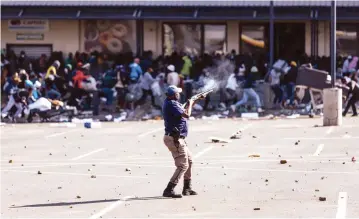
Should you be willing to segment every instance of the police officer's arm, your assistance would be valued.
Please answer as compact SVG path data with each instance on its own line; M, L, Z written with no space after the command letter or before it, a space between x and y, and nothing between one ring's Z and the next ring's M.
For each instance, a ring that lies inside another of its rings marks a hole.
M181 104L177 102L173 104L173 111L172 111L174 116L178 117L189 118L191 116L192 108L194 102L191 100L189 100L189 104L186 106L188 106L185 110L181 105Z

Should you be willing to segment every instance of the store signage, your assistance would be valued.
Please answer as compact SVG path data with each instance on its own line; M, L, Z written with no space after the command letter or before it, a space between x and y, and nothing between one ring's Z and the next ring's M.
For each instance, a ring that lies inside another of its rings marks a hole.
M49 20L35 19L30 20L30 19L23 20L19 19L11 19L9 20L8 21L8 29L11 31L38 31L36 32L43 31L48 31L49 29Z
M16 36L16 40L44 40L44 34L42 33L17 33Z

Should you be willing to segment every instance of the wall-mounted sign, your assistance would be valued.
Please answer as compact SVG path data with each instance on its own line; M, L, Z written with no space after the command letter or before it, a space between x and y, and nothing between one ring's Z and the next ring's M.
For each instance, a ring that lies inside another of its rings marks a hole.
M42 33L17 33L16 36L16 40L44 40L44 34Z
M26 19L27 20L15 19L11 19L9 20L8 21L8 29L11 31L25 31L29 32L33 31L40 32L44 32L49 30L49 20L45 20L37 19L30 20Z

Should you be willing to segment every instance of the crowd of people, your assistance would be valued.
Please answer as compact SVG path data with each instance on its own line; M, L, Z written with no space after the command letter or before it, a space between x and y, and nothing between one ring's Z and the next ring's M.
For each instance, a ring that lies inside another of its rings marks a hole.
M203 87L213 78L212 66L218 66L220 62L227 62L234 66L228 76L221 79L223 85L218 90L220 98L218 104L211 103L211 97L207 96L203 106L203 110L219 109L223 110L230 109L234 111L247 105L249 99L253 98L257 112L262 112L262 102L255 90L256 81L262 79L269 81L272 90L275 95L274 101L275 107L294 106L296 80L299 66L306 63L311 63L312 67L327 70L329 63L323 59L315 59L304 56L300 57L295 60L286 60L289 64L284 71L273 67L271 70L267 69L267 61L264 57L260 58L249 55L238 55L234 50L226 55L221 54L205 55L195 57L188 54L174 53L170 56L154 58L151 51L147 51L140 57L134 57L132 53L122 54L114 56L97 52L68 54L65 59L62 52L53 52L49 58L44 53L39 59L30 59L23 50L18 57L13 51L1 55L2 118L8 117L17 118L31 114L32 110L39 110L60 107L66 105L81 110L91 109L99 107L102 99L104 102L102 111L115 111L113 106L116 105L118 110L133 109L145 103L150 96L153 108L161 109L161 102L157 100L165 86L173 85L183 88L184 92L182 99L184 101L192 95L193 90ZM352 80L357 82L358 76L358 57L338 58L339 73L351 77ZM219 70L215 74L220 75L224 73ZM238 90L243 92L239 99ZM94 110L95 114L99 114L99 110Z

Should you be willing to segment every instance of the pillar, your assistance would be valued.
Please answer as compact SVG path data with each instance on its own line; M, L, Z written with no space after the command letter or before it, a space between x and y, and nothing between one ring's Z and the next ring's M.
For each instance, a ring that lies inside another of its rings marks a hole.
M327 88L329 89L324 89L323 96L324 96L323 101L323 126L338 126L342 125L342 89L336 88Z

